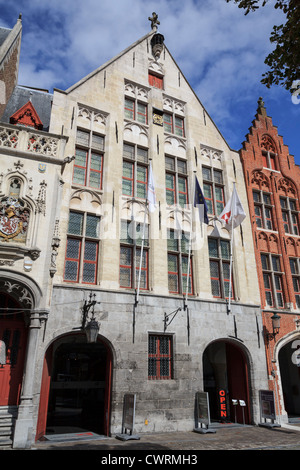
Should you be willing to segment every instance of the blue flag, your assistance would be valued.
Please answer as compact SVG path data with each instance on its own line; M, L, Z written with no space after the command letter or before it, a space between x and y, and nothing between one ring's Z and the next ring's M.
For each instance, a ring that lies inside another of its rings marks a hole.
M194 203L194 207L198 207L199 209L199 215L200 221L202 221L207 224L209 223L208 218L208 210L207 205L197 178L195 175L195 188Z

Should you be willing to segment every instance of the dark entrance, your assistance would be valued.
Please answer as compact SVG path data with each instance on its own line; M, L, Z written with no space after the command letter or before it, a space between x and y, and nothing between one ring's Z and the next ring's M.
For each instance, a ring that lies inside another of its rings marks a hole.
M0 374L0 406L9 406L18 405L20 396L22 382L24 362L28 330L25 325L22 307L14 298L4 292L0 292L0 353L1 357Z
M104 343L100 342L89 344L85 342L85 336L81 335L71 342L70 337L67 342L62 342L56 347L51 347L45 359L44 374L42 386L38 434L57 434L74 433L89 431L99 434L108 434L110 392L111 360L110 351ZM46 419L42 419L44 414ZM48 392L49 397L47 401Z
M235 422L243 424L250 424L248 372L247 362L243 352L239 347L230 342L221 341L217 341L208 346L204 352L203 357L204 391L208 392L209 396L210 414L211 421L224 422ZM240 405L245 402L245 406Z
M284 399L285 409L290 420L300 417L300 338L290 342L281 348L279 355L279 360L281 379Z

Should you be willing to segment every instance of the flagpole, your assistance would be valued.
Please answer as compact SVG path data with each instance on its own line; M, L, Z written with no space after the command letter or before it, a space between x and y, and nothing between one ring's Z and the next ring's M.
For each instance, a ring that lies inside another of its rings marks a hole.
M145 234L146 216L148 205L149 202L149 210L148 212L150 216L150 202L151 204L155 203L154 187L153 183L152 176L151 158L149 158L149 165L147 181L147 189L145 205L144 217L143 228L142 240L139 269L138 282L138 283L136 295L136 299L135 303L136 305L138 304L140 288L141 272L142 268L143 256L144 244ZM150 198L150 190L152 191L151 196Z
M189 277L190 267L191 247L192 241L193 221L193 199L195 184L195 178L193 178L192 189L192 195L191 202L192 200L191 211L191 227L189 239L189 246L188 263L187 274L186 289L185 300L185 304L184 308L186 309L187 308L187 304L189 285ZM196 171L195 170L194 173L194 177L196 173Z
M143 256L143 255L145 233L145 231L146 215L148 203L147 199L146 199L144 215L143 229L142 236L142 241L140 258L139 269L138 283L137 290L136 300L136 304L138 304L139 294L140 288L141 272Z
M235 202L234 197L232 197L231 208L231 232L230 251L230 269L229 288L229 294L228 309L227 313L229 314L231 310L231 300L232 282L232 275L233 255L233 249L234 229L233 225L234 219L234 214L232 214L233 207L235 207ZM234 184L233 195L235 192L235 182Z

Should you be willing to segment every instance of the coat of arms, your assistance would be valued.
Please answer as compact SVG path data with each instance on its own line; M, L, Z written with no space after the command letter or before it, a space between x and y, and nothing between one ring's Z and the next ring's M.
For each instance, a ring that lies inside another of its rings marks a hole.
M17 238L18 241L22 241L26 239L25 238L28 226L29 216L30 215L29 211L19 199L11 197L5 197L0 203L0 237L4 238L5 242L12 238Z

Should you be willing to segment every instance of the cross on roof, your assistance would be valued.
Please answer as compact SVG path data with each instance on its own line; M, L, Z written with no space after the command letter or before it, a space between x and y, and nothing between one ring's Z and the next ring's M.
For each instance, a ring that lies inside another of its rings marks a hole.
M160 22L158 20L158 16L154 11L152 14L152 17L148 17L148 20L151 21L151 27L153 30L154 26L156 26L160 24Z

